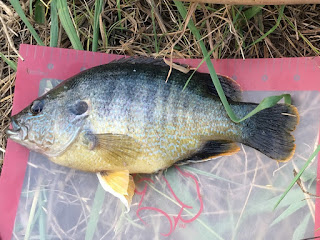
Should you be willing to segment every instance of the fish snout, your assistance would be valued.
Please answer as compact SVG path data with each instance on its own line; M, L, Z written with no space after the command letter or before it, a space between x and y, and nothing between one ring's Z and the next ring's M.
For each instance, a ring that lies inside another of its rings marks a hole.
M10 139L15 140L23 140L26 136L26 129L21 127L20 125L14 117L10 117L12 129L7 129L6 132L7 135Z

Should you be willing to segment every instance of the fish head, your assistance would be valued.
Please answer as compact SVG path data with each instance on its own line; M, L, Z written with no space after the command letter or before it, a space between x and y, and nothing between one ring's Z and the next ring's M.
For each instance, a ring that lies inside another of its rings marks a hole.
M54 157L59 155L67 149L74 141L85 124L86 119L89 115L89 105L87 101L83 100L79 100L79 96L75 94L72 96L66 92L58 90L58 94L50 91L43 96L35 100L27 107L17 114L11 117L11 122L12 128L7 130L7 134L10 139L34 151L39 152L49 157Z

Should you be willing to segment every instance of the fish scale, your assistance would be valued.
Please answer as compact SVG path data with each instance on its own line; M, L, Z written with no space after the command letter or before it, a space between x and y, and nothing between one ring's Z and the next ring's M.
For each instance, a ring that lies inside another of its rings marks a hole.
M208 115L200 116L198 112L197 115L190 113L190 110L186 108L185 102L190 100L187 96L188 92L182 95L181 94L181 90L174 84L165 85L166 83L158 81L158 91L159 96L158 100L154 106L149 105L149 111L152 111L156 115L155 119L162 119L158 122L157 131L153 136L158 136L155 138L150 138L154 126L150 126L149 124L153 124L152 122L138 121L133 121L127 124L137 131L144 133L141 136L140 141L149 143L144 148L145 153L149 157L157 158L161 155L161 159L176 159L179 155L184 156L191 150L197 149L201 143L198 140L194 135L198 135L199 128L192 128L197 131L192 133L190 128L199 117L202 119L202 123L207 122L207 127L202 125L203 129L211 130L209 123ZM139 113L134 112L135 106L140 109L143 108L143 99L135 98L136 100L126 106L131 110L131 114L136 117L131 119L139 118ZM113 121L119 114L115 112L115 116L110 115L110 121ZM210 131L206 132L203 132L202 135L211 135ZM119 109L121 105L118 105L113 107ZM141 124L144 125L144 130L140 128ZM112 126L111 129L117 129L116 127ZM178 132L181 136L180 137L176 136ZM109 131L111 130L104 129L102 131ZM125 134L129 134L131 133L123 132ZM150 161L149 159L141 161ZM175 104L175 108L171 107ZM186 115L190 115L189 119ZM218 125L217 128L221 128ZM179 145L182 148L178 148ZM143 85L146 86L145 82Z

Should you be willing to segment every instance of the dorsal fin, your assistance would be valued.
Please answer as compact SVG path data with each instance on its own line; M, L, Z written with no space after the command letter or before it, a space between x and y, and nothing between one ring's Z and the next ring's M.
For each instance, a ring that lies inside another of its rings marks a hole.
M194 89L200 94L208 95L214 97L219 98L218 92L217 91L212 81L210 74L206 73L204 73L196 72L193 76L191 80L188 85L188 88L193 89ZM232 101L237 102L241 101L241 98L242 92L238 83L230 78L225 76L219 75L218 76L218 77L225 95L228 99ZM187 75L191 74L188 73Z
M138 56L140 57L125 57L111 61L109 64L115 64L113 63L121 64L125 63L130 64L150 64L158 66L168 67L168 65L161 59L154 58L148 57Z
M218 75L218 77L225 95L226 95L226 97L231 99L232 100L237 102L241 100L242 96L242 92L240 86L237 82L230 78L226 76ZM207 78L203 79L204 82L207 86L209 94L211 94L215 96L218 96L218 93L214 85L210 76Z
M196 89L198 92L211 95L211 96L218 97L218 94L214 85L211 78L210 74L204 73L196 72L192 77L191 81L190 81L188 86L192 89ZM169 72L169 66L162 59L158 59L147 57L126 57L113 61L108 64L137 64L154 65L158 67L162 67ZM237 82L226 76L218 75L218 76L226 97L233 101L240 101L241 99L242 92ZM183 86L184 86L187 80L191 75L192 71L188 73L183 73L173 68L169 79L173 81L178 82ZM158 70L151 67L152 71L156 71ZM174 77L176 73L179 77ZM174 63L182 66L182 64Z

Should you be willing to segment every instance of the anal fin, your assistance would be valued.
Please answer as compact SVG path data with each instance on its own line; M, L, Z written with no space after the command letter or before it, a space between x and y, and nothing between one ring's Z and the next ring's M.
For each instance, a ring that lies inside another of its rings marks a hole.
M240 149L238 145L236 143L227 141L221 141L215 140L217 141L209 141L203 144L203 146L197 151L191 155L184 159L180 160L175 164L180 165L182 165L194 162L200 162L210 160L217 157L222 156L228 156L233 154L239 151Z
M128 213L129 211L132 200L134 193L135 185L132 176L130 175L128 170L123 170L125 171L106 171L97 173L98 178L104 190L110 193L121 200L124 205L126 206L127 210Z

